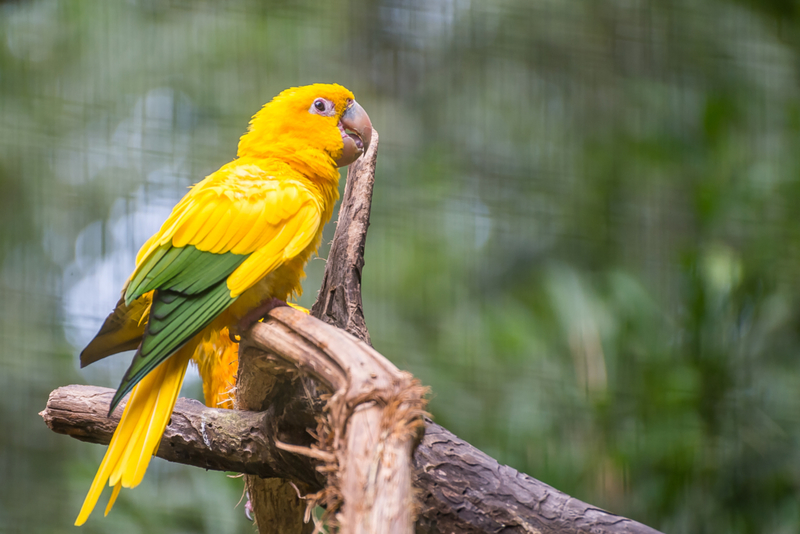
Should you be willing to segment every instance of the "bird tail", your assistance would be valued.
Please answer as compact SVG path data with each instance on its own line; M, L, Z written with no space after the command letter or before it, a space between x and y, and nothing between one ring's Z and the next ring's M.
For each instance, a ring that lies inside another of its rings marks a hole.
M83 525L94 508L106 482L114 488L105 511L105 516L109 513L122 487L133 488L141 482L151 458L157 451L164 431L168 423L182 385L188 364L194 350L193 343L188 343L142 379L132 391L119 423L74 525Z

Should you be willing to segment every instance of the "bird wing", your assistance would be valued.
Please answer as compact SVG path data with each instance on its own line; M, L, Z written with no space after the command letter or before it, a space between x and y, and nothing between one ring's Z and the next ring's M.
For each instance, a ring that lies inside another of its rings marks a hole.
M120 299L112 313L108 315L99 331L88 345L82 351L80 357L81 368L110 355L130 350L135 350L141 342L146 326L146 320L148 316L152 299L152 294L148 293L133 301L130 306L125 304L124 298Z
M247 289L312 243L321 222L320 205L313 193L299 180L271 174L257 166L231 164L197 184L175 208L158 233L145 243L137 257L137 265L123 296L126 306L152 291L152 301L148 323L138 350L112 401L111 411L138 381L204 328Z

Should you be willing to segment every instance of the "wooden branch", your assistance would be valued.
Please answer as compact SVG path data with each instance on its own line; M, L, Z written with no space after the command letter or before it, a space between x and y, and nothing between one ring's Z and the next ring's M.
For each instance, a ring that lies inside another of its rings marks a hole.
M313 443L307 429L317 426L316 416L307 413L306 406L300 405L297 410L289 407L308 397L298 383L286 375L286 365L282 367L274 361L246 357L244 341L239 348L239 361L235 402L237 410L251 410L268 414L264 425L272 447L282 442L307 448ZM309 534L315 526L306 520L307 500L302 499L299 490L305 495L317 491L301 485L297 491L286 477L268 478L246 473L244 479L249 501L247 505L251 510L259 534ZM286 467L294 464L295 469L302 467L306 459L278 446L276 455ZM304 464L312 477L316 473L313 464ZM317 486L323 485L325 480L321 475L315 481Z
M158 456L171 461L208 469L248 473L262 477L294 477L298 473L285 471L283 464L275 459L281 452L271 447L272 440L265 433L267 415L263 412L255 412L209 408L194 399L179 398L158 450ZM115 410L112 417L107 417L108 407L114 393L114 389L83 385L69 385L54 390L49 397L46 409L40 413L48 427L55 432L65 434L82 441L107 445L118 423L122 409ZM124 407L127 398L119 404Z
M655 529L583 502L555 489L548 485L497 461L433 422L426 421L425 437L417 448L414 459L416 470L415 486L421 490L422 509L417 525L417 533L447 533L451 532L488 533L500 532L526 534L534 532L544 534L661 534Z
M364 317L361 294L361 276L364 265L364 253L371 208L371 201L374 184L379 138L378 132L373 129L371 144L366 154L350 166L334 238L328 257L320 291L311 313L315 317L346 331L367 343L371 344Z
M318 447L334 456L335 461L320 467L330 478L325 494L321 496L329 511L335 511L339 502L343 502L343 511L337 518L344 532L412 532L411 449L422 424L425 390L408 373L402 372L371 347L347 333L290 308L279 308L270 312L268 321L254 326L240 352L240 358L294 367L333 393L325 408L326 416L317 427ZM315 450L305 456L320 457L319 451Z
M416 526L416 533L448 533L452 532L493 533L501 531L511 533L658 534L654 529L577 500L533 478L500 463L428 420L425 435L414 455L414 483L420 495L421 507ZM234 411L208 408L196 401L181 398L178 402L157 454L168 460L200 467L292 480L297 485L318 492L324 486L312 467L319 464L310 458L304 458L305 469L297 470L279 458L284 453L275 444L276 436L269 434L269 425L263 412ZM106 418L108 403L113 395L114 390L90 386L66 386L52 392L42 416L52 430L89 442L108 444L119 417Z

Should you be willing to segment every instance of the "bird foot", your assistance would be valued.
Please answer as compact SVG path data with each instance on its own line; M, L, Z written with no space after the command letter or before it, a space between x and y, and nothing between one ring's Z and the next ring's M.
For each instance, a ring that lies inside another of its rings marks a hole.
M249 496L249 492L246 492L247 498L247 499L246 503L244 507L244 511L246 516L250 521L254 521L253 506Z
M264 300L255 308L246 313L238 322L236 326L229 328L229 334L232 341L238 343L241 337L241 334L251 328L257 322L266 317L269 312L273 309L284 306L290 306L284 301L275 297L271 297Z

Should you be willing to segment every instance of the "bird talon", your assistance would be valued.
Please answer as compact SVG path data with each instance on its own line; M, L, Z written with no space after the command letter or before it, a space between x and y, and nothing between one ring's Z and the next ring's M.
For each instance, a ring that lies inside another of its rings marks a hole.
M246 503L244 507L244 511L246 516L250 521L254 521L253 512L253 506L249 496L249 492L246 492L247 499Z
M237 325L238 332L244 332L250 329L253 325L266 317L270 311L276 308L289 305L286 302L280 299L272 297L264 300L259 306L251 310L240 319Z
M241 335L238 327L233 327L233 326L228 328L228 335L231 342L236 343L240 343L241 339Z

